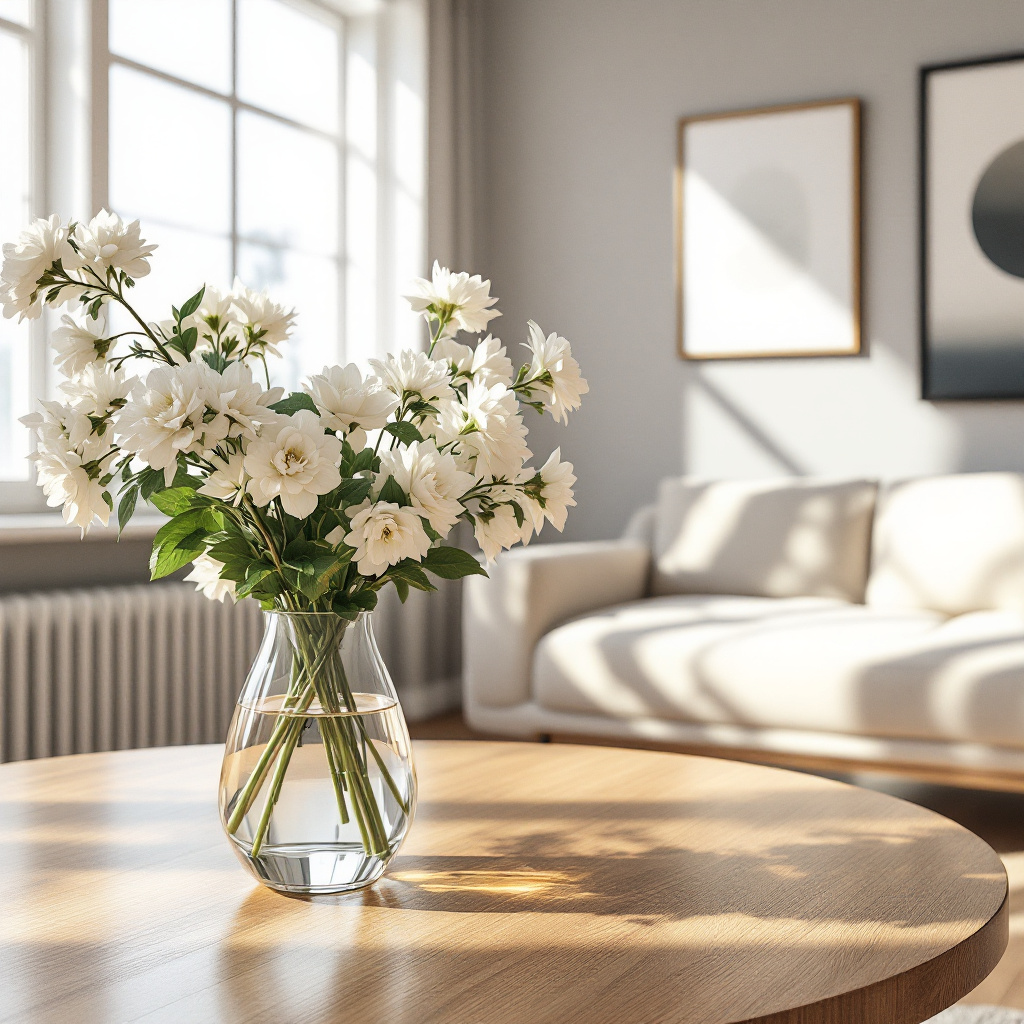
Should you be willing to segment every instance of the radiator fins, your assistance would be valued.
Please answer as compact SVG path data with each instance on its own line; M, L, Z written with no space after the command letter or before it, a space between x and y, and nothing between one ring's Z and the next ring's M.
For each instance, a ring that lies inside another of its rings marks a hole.
M251 599L235 605L211 602L186 584L168 583L0 597L0 762L64 754L155 746L223 741L236 700L263 635L262 613Z

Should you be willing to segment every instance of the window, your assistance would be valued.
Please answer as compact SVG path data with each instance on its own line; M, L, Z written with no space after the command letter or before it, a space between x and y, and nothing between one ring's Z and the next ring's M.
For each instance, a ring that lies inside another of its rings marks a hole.
M400 303L403 284L424 272L425 0L96 0L78 25L65 12L73 8L40 0L0 0L0 80L5 100L5 142L0 168L0 240L11 240L30 218L51 213L89 217L103 206L142 221L146 240L158 244L153 271L133 292L139 312L157 319L203 284L228 288L235 276L299 311L294 339L272 371L276 383L293 387L328 363L365 359L419 339L419 323ZM44 508L42 496L32 485L28 432L16 420L57 386L44 339L59 319L46 314L41 322L0 321L0 512ZM34 28L35 5L51 15ZM43 166L35 152L48 153L51 166ZM92 83L83 97L80 82Z
M344 58L344 22L339 14L311 5L296 6L275 0L109 0L108 201L123 217L142 219L148 240L159 244L153 278L141 281L137 293L143 308L168 312L170 302L183 302L203 281L226 288L237 273L250 287L268 288L276 298L300 309L296 332L281 364L272 368L278 382L295 388L303 376L341 357L339 334L343 272L339 225L343 148L340 71Z
M14 238L30 217L34 207L34 172L37 164L33 154L32 111L35 98L34 73L36 40L33 28L33 0L0 0L0 94L3 98L4 133L3 154L0 163L0 239ZM39 333L37 325L0 319L0 479L28 481L31 467L25 457L29 449L28 433L17 422L18 417L28 412L37 367L32 364L32 339Z

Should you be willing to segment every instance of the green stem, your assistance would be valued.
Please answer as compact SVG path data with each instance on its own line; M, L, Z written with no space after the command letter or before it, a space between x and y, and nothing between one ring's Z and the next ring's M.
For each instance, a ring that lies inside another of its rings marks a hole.
M349 823L349 816L346 803L342 766L337 762L335 750L325 734L324 727L327 721L321 721L320 726L321 736L328 761L342 825Z
M250 854L254 860L259 856L273 810L281 791L290 759L304 726L304 719L294 719L289 725L289 732L282 749L282 755L277 762L268 792L265 805L254 836Z
M308 718L305 714L315 697L323 710L318 722L342 824L355 819L366 854L384 856L389 850L388 833L372 785L366 751L368 747L383 780L405 814L409 814L409 806L364 726L342 662L334 658L348 625L342 620L318 637L299 617L291 621L294 665L300 666L293 676L285 704L297 699L298 704L280 716L255 768L236 799L227 827L234 834L264 783L267 787L267 799L256 827L250 856L255 858L263 847L276 802L279 798L292 755Z
M257 764L237 798L227 825L228 832L233 835L237 830L260 788L264 778L278 752L277 748L285 740L285 733L291 722L297 720L294 715L300 715L308 709L316 695L312 680L331 654L330 646L325 646L318 661L311 665L308 672L309 679L306 690L300 700L299 706L289 710L289 714L279 716L273 732ZM292 695L292 690L298 693L298 682L293 681L286 699L286 704ZM301 679L303 673L301 669L297 678Z

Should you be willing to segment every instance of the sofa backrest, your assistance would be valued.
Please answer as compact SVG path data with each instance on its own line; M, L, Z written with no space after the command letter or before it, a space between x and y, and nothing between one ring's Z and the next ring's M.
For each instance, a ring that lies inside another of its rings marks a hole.
M952 615L995 608L1024 613L1024 474L991 472L940 476L899 481L884 485L880 492L873 537L872 565L866 595L866 603L883 608L928 609Z
M679 478L662 481L655 515L652 589L654 594L709 593L775 597L822 596L862 602L868 571L871 525L877 487L874 481L795 479L713 481Z

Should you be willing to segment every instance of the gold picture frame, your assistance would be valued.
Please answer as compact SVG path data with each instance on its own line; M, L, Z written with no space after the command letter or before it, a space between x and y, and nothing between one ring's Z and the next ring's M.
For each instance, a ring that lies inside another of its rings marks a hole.
M679 120L674 188L676 314L678 355L685 360L856 356L861 350L861 104L859 98L847 97L684 117ZM701 297L687 306L688 291Z

